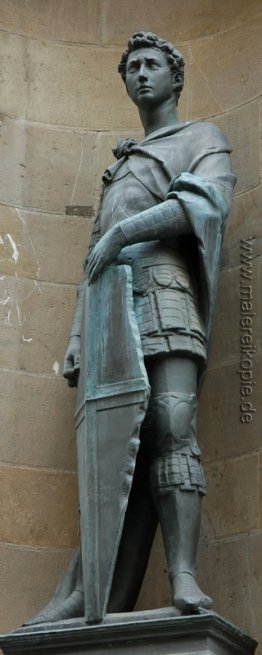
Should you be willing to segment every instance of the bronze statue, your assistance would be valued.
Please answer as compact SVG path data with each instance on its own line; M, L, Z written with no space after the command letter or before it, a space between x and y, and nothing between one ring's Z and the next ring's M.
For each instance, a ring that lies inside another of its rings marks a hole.
M109 271L131 266L135 317L140 336L146 372L151 390L147 413L140 431L140 444L127 497L128 501L110 583L110 592L105 611L120 612L132 610L141 586L158 520L162 529L172 594L172 601L178 613L200 611L212 607L212 600L200 590L195 577L195 562L199 535L202 497L205 493L205 483L196 436L196 419L197 401L205 370L219 266L219 257L225 222L229 211L235 179L230 168L230 147L225 137L215 125L202 121L179 122L176 105L183 87L184 71L183 57L174 46L151 33L140 32L131 36L118 68L130 98L137 105L146 136L140 143L132 139L120 142L114 151L117 161L104 172L100 207L88 255L85 261L85 277L79 288L77 307L65 360L64 375L72 386L76 385L83 357L80 338L86 315L83 309L88 284L91 293L97 281ZM81 549L77 551L48 606L38 615L32 619L32 623L61 620L84 615L84 597L93 593L83 585L81 558ZM112 456L111 467L115 464Z

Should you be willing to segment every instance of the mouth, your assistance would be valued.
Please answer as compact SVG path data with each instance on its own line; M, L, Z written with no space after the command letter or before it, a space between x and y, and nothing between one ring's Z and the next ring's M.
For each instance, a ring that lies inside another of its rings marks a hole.
M150 91L151 89L151 87L146 85L142 85L138 87L138 91Z

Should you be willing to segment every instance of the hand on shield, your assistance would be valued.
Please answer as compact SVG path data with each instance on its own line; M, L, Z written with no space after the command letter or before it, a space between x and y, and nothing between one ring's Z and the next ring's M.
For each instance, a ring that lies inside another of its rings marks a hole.
M66 351L64 359L64 363L63 376L68 379L68 384L71 388L77 386L78 379L80 368L80 336L71 336L69 339L69 343Z
M115 260L120 251L126 243L125 235L117 224L101 237L101 238L92 251L88 259L88 263L87 267L89 278L89 283L95 280L104 268Z

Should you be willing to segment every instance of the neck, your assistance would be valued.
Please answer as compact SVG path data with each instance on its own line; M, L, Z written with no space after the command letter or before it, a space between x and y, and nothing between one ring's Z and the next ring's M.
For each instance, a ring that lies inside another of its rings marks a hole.
M169 99L160 105L162 106L157 107L143 108L139 108L139 112L141 121L145 132L145 136L147 136L153 132L162 128L171 126L178 122L178 118L177 107L173 99Z

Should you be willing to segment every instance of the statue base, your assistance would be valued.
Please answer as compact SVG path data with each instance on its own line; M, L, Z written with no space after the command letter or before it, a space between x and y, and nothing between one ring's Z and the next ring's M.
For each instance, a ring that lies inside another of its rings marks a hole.
M157 610L107 615L103 623L92 625L86 625L82 619L77 619L50 624L44 624L21 628L9 634L0 637L0 646L4 655L17 655L23 653L27 655L60 655L64 654L73 655L79 654L102 655L110 652L117 655L190 655L252 655L255 651L257 644L255 640L243 633L236 627L217 614L212 612L183 616L177 616L173 607Z

